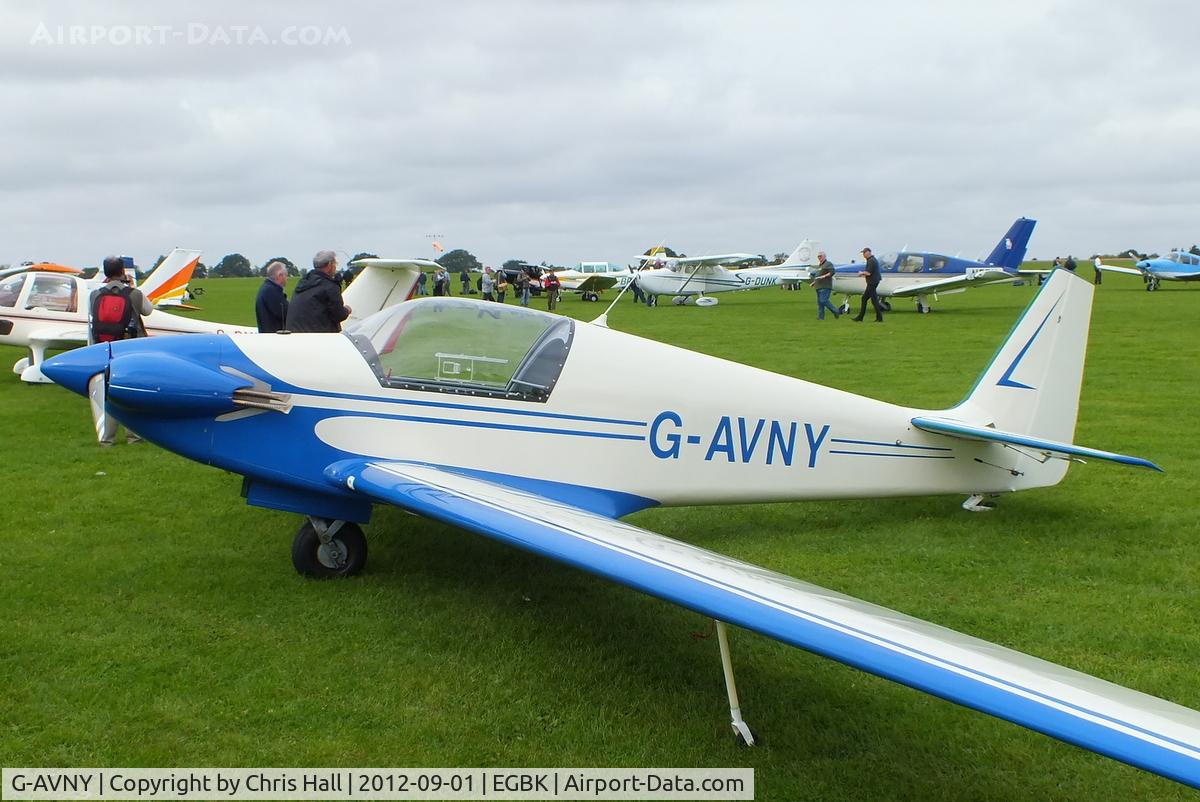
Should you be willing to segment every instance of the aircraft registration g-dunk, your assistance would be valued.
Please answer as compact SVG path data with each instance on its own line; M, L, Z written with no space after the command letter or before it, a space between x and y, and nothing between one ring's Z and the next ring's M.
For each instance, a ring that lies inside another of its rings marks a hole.
M88 296L99 284L75 276L33 270L0 280L0 344L28 347L30 355L14 363L13 371L28 383L50 383L41 370L46 351L72 348L88 343ZM350 321L360 320L381 309L410 297L416 285L417 270L437 265L426 260L364 259L354 263L365 267L344 294L344 301L354 309ZM181 298L199 258L200 252L176 248L140 286L154 304L174 296ZM143 319L147 334L152 336L191 333L257 333L256 327L192 319L157 309Z
M968 288L1006 282L1048 272L1037 270L1020 270L1036 220L1019 217L984 260L976 261L929 252L904 251L877 257L880 265L881 279L877 292L885 311L891 311L889 297L915 297L917 312L924 313L931 311L928 298L961 292ZM857 274L864 268L860 262L837 266L833 282L833 292L845 295L841 311L850 310L849 296L865 292L865 279Z
M555 559L716 618L734 732L748 743L754 739L740 712L725 629L728 622L1200 788L1200 712L624 523L617 518L646 507L948 493L997 494L1057 484L1073 459L1088 457L1155 469L1145 460L1073 445L1093 288L1078 276L1053 272L962 403L937 412L893 405L539 311L457 298L420 298L376 314L344 334L174 337L101 344L52 357L44 368L57 382L83 395L93 377L104 375L109 412L147 439L192 459L240 474L249 504L308 515L293 543L292 560L302 574L319 577L354 575L364 567L368 547L359 524L370 520L373 504L389 504ZM589 477L586 487L558 481L565 474Z
M1154 291L1158 289L1161 281L1200 281L1200 256L1183 249L1175 249L1166 256L1136 260L1135 268L1103 264L1097 264L1099 270L1142 276L1146 282L1146 291Z
M682 305L694 297L696 306L715 306L720 300L711 296L717 293L777 286L782 282L808 280L811 270L817 263L815 257L819 247L813 241L806 239L799 244L782 264L772 266L729 269L733 266L761 259L757 254L737 253L690 257L638 256L644 265L634 274L634 279L645 293L653 298L669 295L675 305Z

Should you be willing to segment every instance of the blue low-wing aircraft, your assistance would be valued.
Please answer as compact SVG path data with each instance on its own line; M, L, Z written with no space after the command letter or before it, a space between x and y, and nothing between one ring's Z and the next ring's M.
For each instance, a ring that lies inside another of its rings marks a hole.
M240 474L248 503L308 516L293 542L292 561L303 575L331 577L355 574L366 564L367 544L361 528L377 504L390 504L575 566L715 618L735 734L749 744L754 739L740 712L726 632L728 622L1200 788L1200 712L630 525L617 519L649 506L764 502L794 499L970 493L975 497L1057 484L1071 461L1090 458L1155 469L1148 461L1073 444L1093 290L1091 283L1057 270L1030 304L964 401L949 410L923 410L885 403L539 311L457 298L423 298L385 309L342 334L202 335L117 342L64 353L45 362L45 373L79 394L102 382L109 412L147 439L195 460ZM581 485L560 482L562 475L588 477Z
M885 310L891 310L890 297L915 297L918 313L930 312L929 298L963 291L969 287L1008 282L1047 271L1020 271L1036 221L1022 217L1016 220L985 259L977 261L929 252L903 251L878 257L881 273L881 281L877 291ZM864 268L862 262L836 266L832 290L847 296L842 305L842 311L850 310L849 296L864 293L866 280L857 274Z
M1175 249L1165 256L1137 260L1135 268L1103 264L1098 264L1096 268L1106 271L1142 276L1146 281L1146 291L1154 291L1158 289L1161 281L1200 281L1200 256L1183 249Z

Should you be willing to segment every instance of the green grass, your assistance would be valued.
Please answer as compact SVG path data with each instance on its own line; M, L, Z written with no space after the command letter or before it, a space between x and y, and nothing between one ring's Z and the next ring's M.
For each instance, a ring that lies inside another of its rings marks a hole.
M1195 794L1174 783L746 632L733 633L743 709L764 745L748 751L731 742L716 642L692 637L708 625L700 616L540 558L390 509L380 509L368 530L372 552L367 572L353 581L310 582L293 573L288 552L298 517L244 506L237 478L146 445L98 449L85 402L58 387L24 386L8 373L0 377L0 439L6 456L5 517L9 540L0 556L4 626L0 639L0 762L9 766L754 766L759 800L1187 799ZM1193 488L1200 464L1193 399L1200 386L1200 342L1194 331L1200 292L1172 284L1148 294L1135 277L1108 276L1097 294L1076 442L1149 457L1167 469L1165 475L1101 464L1074 467L1060 486L1004 497L996 513L975 516L958 510L959 496L649 511L631 517L637 524L1200 709L1200 522ZM647 308L624 301L609 318L616 328L891 401L936 408L959 401L1034 291L1028 287L996 287L945 297L924 317L902 302L883 326L816 319L812 291L723 294L718 308ZM202 281L206 317L249 323L257 280ZM603 308L567 295L560 310L586 319ZM0 361L7 368L21 353L4 347Z

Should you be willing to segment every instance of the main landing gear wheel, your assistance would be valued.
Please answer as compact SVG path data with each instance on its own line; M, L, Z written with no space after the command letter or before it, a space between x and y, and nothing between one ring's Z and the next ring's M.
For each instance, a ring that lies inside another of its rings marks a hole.
M599 299L598 293L586 292L582 295L582 300L586 302L597 302Z
M367 541L360 527L353 522L331 521L312 517L297 531L292 547L292 558L295 569L302 575L319 579L354 576L362 571L367 559Z
M687 296L674 296L672 299L672 303L678 306L684 305L687 300Z
M931 311L930 306L926 303L919 299L916 301L917 311L920 314L927 314Z
M880 303L881 308L886 312L891 312L892 308L890 302L886 300L881 300Z

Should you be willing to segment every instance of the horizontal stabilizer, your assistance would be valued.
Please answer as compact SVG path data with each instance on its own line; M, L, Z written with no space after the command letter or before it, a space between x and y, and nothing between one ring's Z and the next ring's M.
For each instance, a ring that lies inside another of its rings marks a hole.
M1075 457L1105 460L1127 465L1162 471L1156 464L1144 459L1042 438L1005 431L983 426L974 425L948 418L918 416L910 421L917 429L966 440L987 441L1043 452L1047 457L1066 459Z
M942 279L924 282L917 282L897 287L889 291L889 295L895 297L905 297L929 294L940 292L948 294L948 290L970 286L983 286L988 284L1012 281L1018 277L1000 268L992 269L978 269L974 272L952 275Z
M347 460L329 465L324 475L338 486L580 568L718 619L751 629L798 647L1195 786L1200 786L1200 713L952 630L635 527L626 523L524 491L428 465L381 460Z
M793 251L784 262L776 267L781 268L792 268L805 267L814 268L820 265L816 255L820 250L818 242L805 238Z

